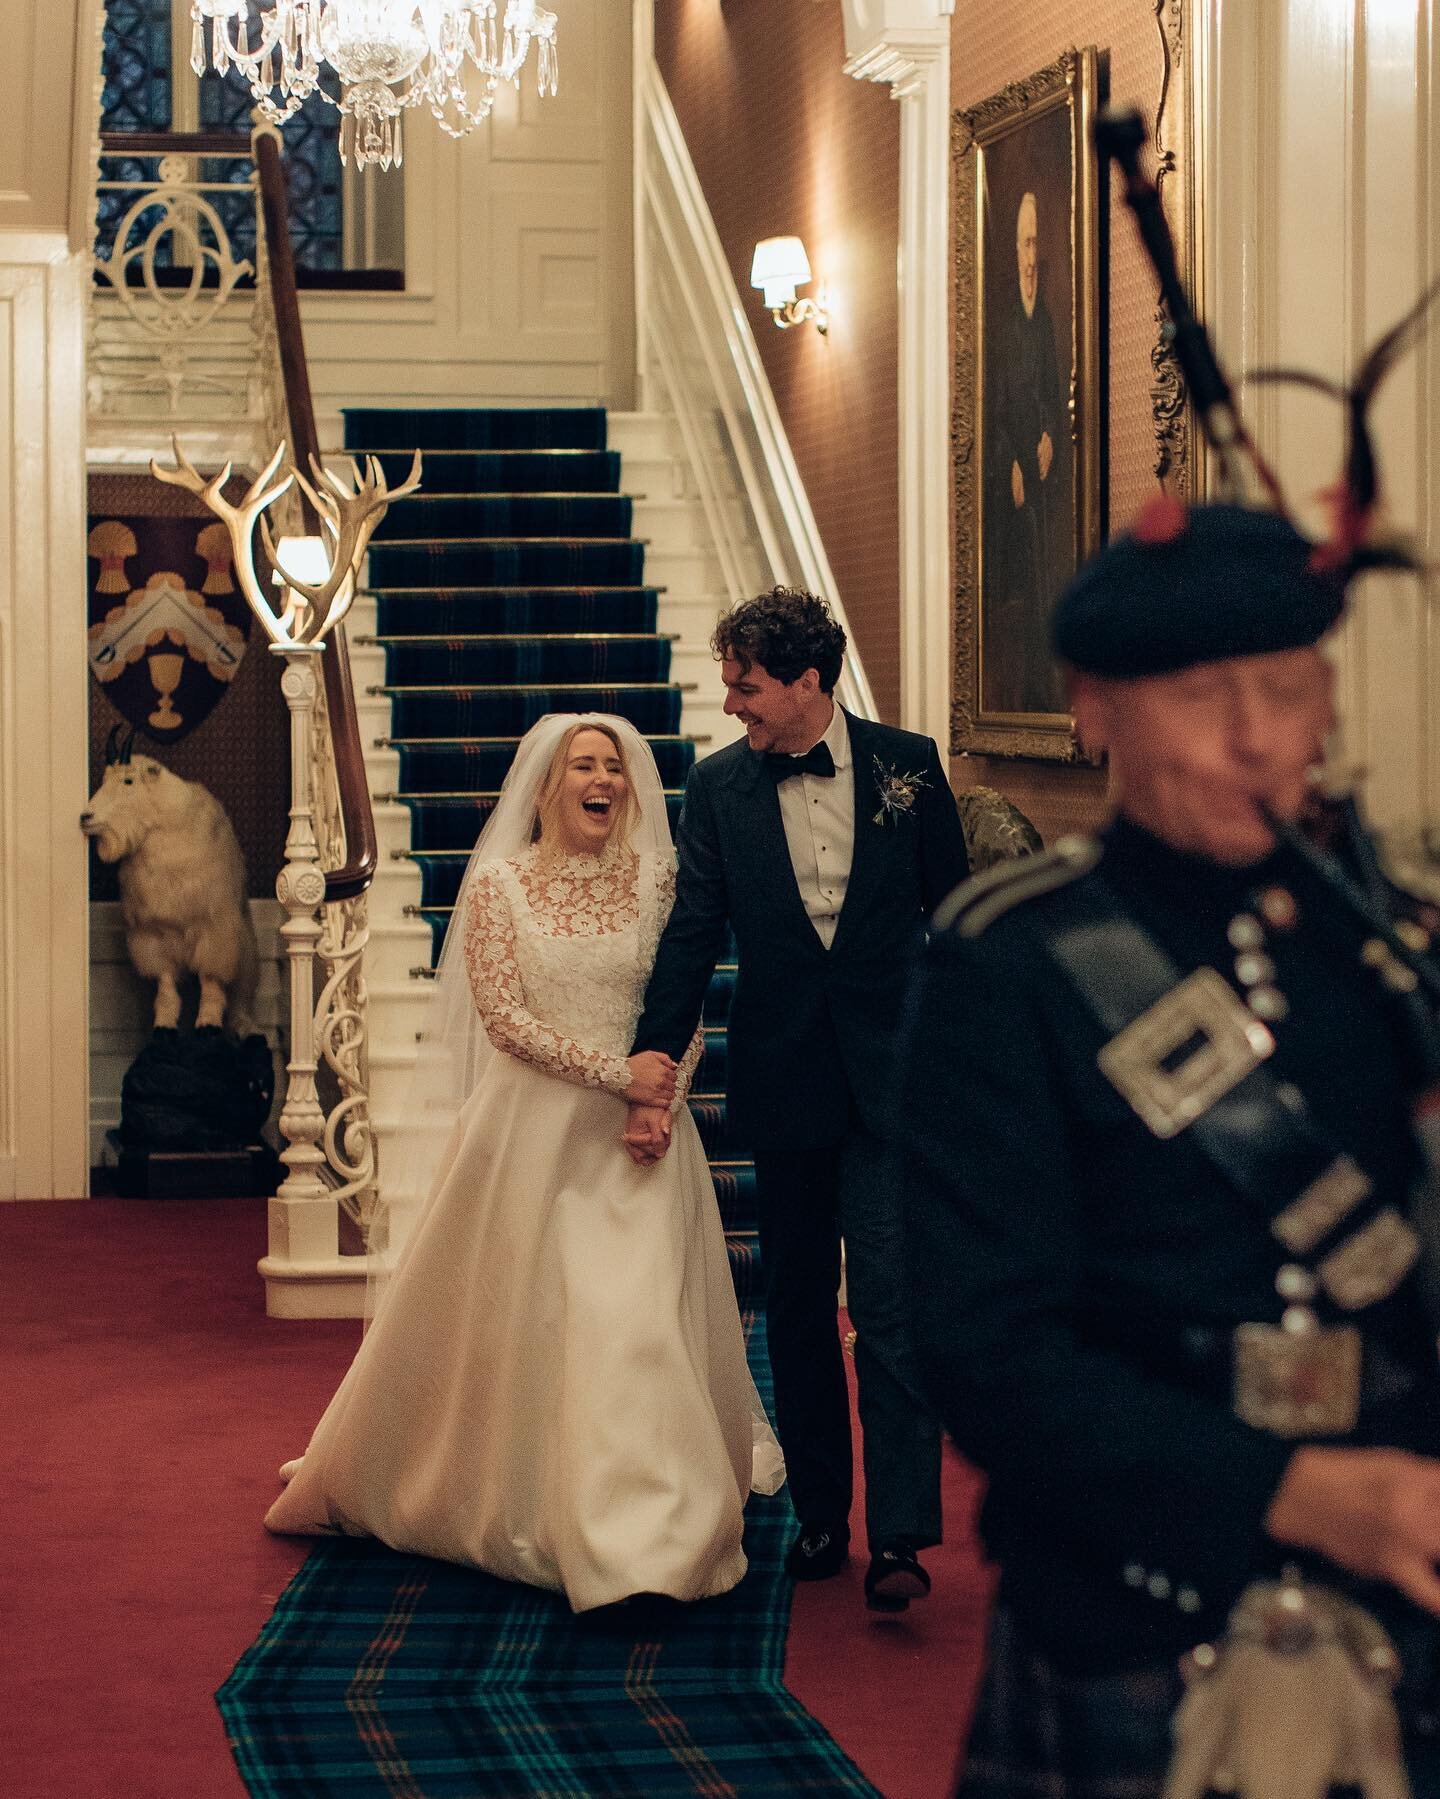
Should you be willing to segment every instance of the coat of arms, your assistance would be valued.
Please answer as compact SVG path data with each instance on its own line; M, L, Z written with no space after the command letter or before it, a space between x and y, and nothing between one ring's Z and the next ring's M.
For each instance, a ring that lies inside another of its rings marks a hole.
M152 517L125 519L110 517L94 523L87 545L94 569L90 593L89 662L111 702L127 721L159 742L176 742L202 723L225 693L245 655L250 627L250 612L234 585L228 535L222 523L202 524L194 518Z

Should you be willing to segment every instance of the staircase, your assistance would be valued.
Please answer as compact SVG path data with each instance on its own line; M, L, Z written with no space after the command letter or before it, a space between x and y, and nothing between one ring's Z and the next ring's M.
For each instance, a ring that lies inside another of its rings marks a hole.
M489 815L520 736L546 712L596 710L624 715L647 737L656 756L674 827L686 775L698 751L732 738L707 640L725 595L699 507L686 493L665 418L630 414L618 423L599 409L397 410L347 409L345 449L378 456L389 479L402 478L417 446L426 458L423 490L394 504L371 542L367 589L351 609L349 634L382 862L371 896L369 971L372 1103L381 1161L398 1125L426 993L473 843ZM725 1112L725 1024L735 977L733 960L717 969L704 1009L705 1049L690 1102L711 1162L739 1297L752 1305L759 1295L752 1167L728 1140ZM634 536L637 511L654 539Z

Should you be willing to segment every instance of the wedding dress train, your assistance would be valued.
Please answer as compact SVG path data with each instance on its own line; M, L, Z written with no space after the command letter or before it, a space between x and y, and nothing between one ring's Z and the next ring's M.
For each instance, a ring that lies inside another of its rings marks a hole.
M397 1548L478 1566L500 1576L563 1591L577 1612L647 1591L690 1601L727 1591L743 1576L742 1509L749 1490L775 1491L785 1478L779 1450L754 1393L708 1162L682 1095L698 1058L698 1042L684 1063L671 1152L654 1167L637 1167L624 1151L626 1056L674 883L665 861L613 846L602 855L541 861L535 850L485 868L457 919L478 1009L494 1046L450 1136L436 1184L359 1352L265 1524L274 1532L370 1534Z

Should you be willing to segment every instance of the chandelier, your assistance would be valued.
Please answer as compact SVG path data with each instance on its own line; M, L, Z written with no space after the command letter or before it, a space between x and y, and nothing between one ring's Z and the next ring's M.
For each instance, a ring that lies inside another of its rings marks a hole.
M458 138L473 130L490 113L500 81L517 84L534 42L540 93L557 92L556 15L533 0L505 0L503 23L499 21L499 0L261 0L257 20L253 0L190 0L193 31L191 66L201 76L207 67L205 25L210 24L209 63L221 77L233 66L245 79L263 116L280 126L317 91L341 113L340 155L362 167L375 161L386 169L402 161L401 115L406 108L426 105L445 131ZM327 64L340 79L338 102L319 85Z

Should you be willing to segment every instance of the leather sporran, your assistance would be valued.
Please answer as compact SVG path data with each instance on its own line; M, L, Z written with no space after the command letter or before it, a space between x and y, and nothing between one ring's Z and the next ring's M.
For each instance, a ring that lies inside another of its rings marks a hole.
M1393 1693L1401 1672L1399 1656L1386 1633L1367 1611L1327 1589L1288 1576L1279 1582L1255 1582L1240 1596L1220 1644L1199 1646L1181 1665L1187 1688L1174 1722L1175 1751L1162 1799L1204 1799L1209 1793L1235 1794L1244 1799L1326 1799L1333 1787L1345 1787L1372 1799L1411 1799Z

